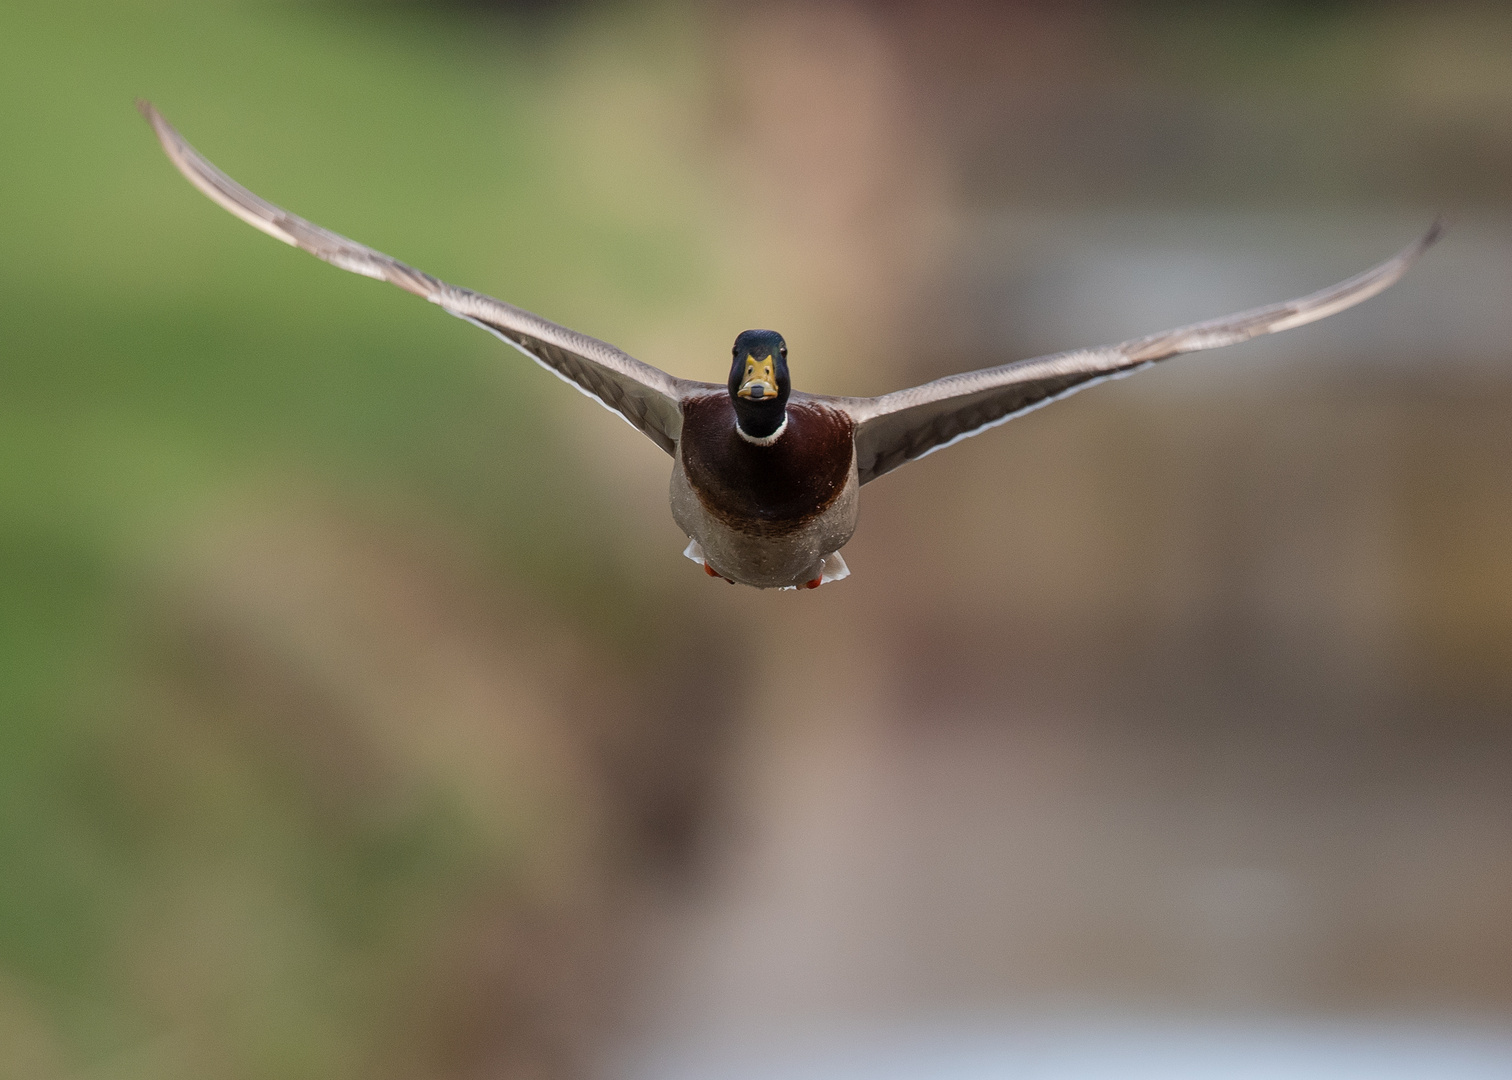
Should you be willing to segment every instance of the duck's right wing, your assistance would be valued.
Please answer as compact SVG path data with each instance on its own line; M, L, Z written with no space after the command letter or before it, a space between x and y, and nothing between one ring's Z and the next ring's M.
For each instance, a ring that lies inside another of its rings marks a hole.
M857 463L863 484L902 465L1099 382L1124 376L1176 354L1217 348L1310 323L1339 312L1389 288L1444 231L1441 219L1420 239L1380 265L1342 282L1304 297L1099 348L1071 351L951 376L875 398L830 398L827 403L843 408L855 421Z
M445 311L489 331L621 417L670 454L674 452L682 427L681 398L691 393L709 391L709 385L680 379L633 358L615 347L488 296L451 285L370 248L314 224L265 201L223 173L199 153L148 103L137 104L155 131L169 159L195 187L232 214L264 232L343 269L393 284L433 302Z

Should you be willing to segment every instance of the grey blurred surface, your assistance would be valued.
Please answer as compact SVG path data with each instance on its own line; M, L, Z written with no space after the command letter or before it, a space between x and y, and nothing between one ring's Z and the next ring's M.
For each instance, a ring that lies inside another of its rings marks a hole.
M848 1042L832 1038L789 1047L723 1047L679 1060L657 1063L634 1075L672 1080L803 1080L822 1077L867 1080L1290 1080L1401 1080L1431 1076L1454 1080L1498 1080L1512 1073L1512 1042L1502 1033L1481 1029L1416 1023L1324 1025L1277 1021L1243 1024L1196 1024L1145 1019L1117 1021L1085 1017L987 1025L868 1032Z

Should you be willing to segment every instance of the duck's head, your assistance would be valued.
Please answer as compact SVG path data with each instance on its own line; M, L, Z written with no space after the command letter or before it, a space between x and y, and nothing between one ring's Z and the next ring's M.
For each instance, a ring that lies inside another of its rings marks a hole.
M739 432L749 441L764 442L775 441L786 423L786 408L791 389L787 365L787 347L781 335L770 330L746 330L739 335L734 344L728 388L734 408Z

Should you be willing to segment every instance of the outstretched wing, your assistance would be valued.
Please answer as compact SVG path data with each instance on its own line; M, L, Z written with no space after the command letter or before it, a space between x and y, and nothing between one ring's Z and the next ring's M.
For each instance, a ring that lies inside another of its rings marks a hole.
M348 271L388 282L433 302L447 312L491 332L616 413L671 454L681 433L680 397L689 392L707 390L704 384L678 379L602 342L485 295L457 287L281 209L242 187L202 156L145 100L137 105L154 129L170 160L196 188L234 215L266 233Z
M1066 352L946 377L916 387L873 398L828 399L849 412L856 424L857 463L863 484L904 464L1096 383L1127 375L1176 354L1222 347L1320 320L1354 305L1390 287L1444 231L1441 219L1419 240L1380 265L1343 282L1300 298L1095 349Z

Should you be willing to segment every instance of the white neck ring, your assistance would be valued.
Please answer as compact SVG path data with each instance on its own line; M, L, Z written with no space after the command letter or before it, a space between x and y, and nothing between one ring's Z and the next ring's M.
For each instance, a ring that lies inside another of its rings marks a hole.
M758 437L747 434L740 426L738 420L735 425L737 433L745 441L756 446L769 446L775 443L784 432L788 422L788 418L785 413L782 422L770 435L763 437Z

